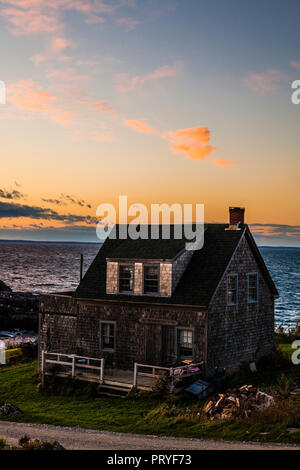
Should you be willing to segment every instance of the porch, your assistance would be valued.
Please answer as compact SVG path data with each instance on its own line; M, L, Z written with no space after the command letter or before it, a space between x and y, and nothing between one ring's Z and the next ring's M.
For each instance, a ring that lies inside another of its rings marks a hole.
M151 391L159 379L166 377L171 377L171 391L174 387L174 379L181 377L190 377L200 375L202 371L203 362L194 364L190 364L171 368L145 364L134 363L134 370L113 369L105 367L105 360L103 359L80 356L74 354L70 355L60 353L48 352L43 350L41 354L41 371L44 383L45 375L49 375L87 382L99 383L99 389L108 390L125 391L129 392L134 389L138 390Z

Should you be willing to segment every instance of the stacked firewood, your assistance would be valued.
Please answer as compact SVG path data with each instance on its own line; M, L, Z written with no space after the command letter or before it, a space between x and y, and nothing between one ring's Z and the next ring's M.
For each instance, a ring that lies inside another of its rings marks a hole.
M239 388L228 390L211 398L204 408L204 411L209 419L228 419L234 416L239 416L248 417L252 411L264 409L271 405L274 401L273 397L263 392L251 385L245 385Z

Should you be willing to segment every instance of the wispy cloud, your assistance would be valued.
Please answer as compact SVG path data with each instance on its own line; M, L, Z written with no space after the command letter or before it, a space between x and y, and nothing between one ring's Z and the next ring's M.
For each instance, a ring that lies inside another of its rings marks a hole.
M298 70L300 70L300 63L295 61L292 61L290 65L294 68Z
M0 0L6 7L1 10L1 14L9 23L11 32L16 35L37 34L51 34L63 31L64 27L62 17L63 11L75 11L83 15L85 20L88 24L101 22L103 19L101 15L113 13L116 7L100 0L43 0Z
M171 151L176 154L182 154L189 159L194 160L204 160L207 156L214 165L224 167L230 167L238 163L236 162L210 156L217 148L210 144L210 132L208 128L200 126L193 128L189 128L179 129L175 131L160 132L152 127L146 120L130 120L126 119L122 122L128 127L139 133L156 135L169 142Z
M53 205L66 206L67 204L71 204L83 207L91 208L91 205L84 200L82 199L78 199L72 196L68 195L61 194L59 198L42 198L42 201Z
M7 86L7 101L15 106L15 107L28 112L39 115L57 122L61 124L65 124L75 119L75 115L74 112L65 108L61 108L58 106L57 99L54 95L45 89L40 85L31 80L22 80Z
M158 132L153 128L144 120L124 120L124 124L128 127L129 127L138 132L146 134L155 134Z
M287 76L280 71L275 69L269 69L262 73L253 73L248 75L244 80L244 82L248 88L249 88L255 93L262 96L271 93L275 93L278 89L280 84L287 81Z
M21 199L25 196L18 190L8 191L4 189L0 189L0 198L7 199L11 199L9 200L16 199Z
M294 225L274 224L269 224L255 223L251 225L251 229L254 235L262 237L271 237L269 238L278 237L286 237L295 239L300 240L300 225L292 226Z
M140 23L139 21L132 18L126 17L119 17L121 18L116 18L115 22L119 25L124 27L126 31L130 32L130 31L134 30L136 26Z
M50 220L61 222L74 223L78 223L82 222L90 225L98 223L98 218L89 216L83 216L75 214L61 214L54 210L37 206L22 205L22 204L4 202L0 202L0 219L6 218L10 219L19 218L24 218Z
M129 92L137 88L143 87L146 83L153 82L166 78L174 77L179 74L182 68L182 64L178 63L173 66L166 65L156 69L152 72L148 74L142 75L136 75L131 77L126 74L122 74L117 77L117 90L122 93Z
M233 166L237 164L238 163L230 160L226 160L221 158L213 158L212 156L211 161L212 161L214 165L224 167L229 167Z

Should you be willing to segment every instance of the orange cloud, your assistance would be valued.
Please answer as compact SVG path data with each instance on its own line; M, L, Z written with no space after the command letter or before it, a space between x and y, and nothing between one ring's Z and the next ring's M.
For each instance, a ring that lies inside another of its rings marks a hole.
M166 134L166 138L170 140L171 144L171 149L173 153L183 153L189 158L195 160L202 160L206 157L210 155L215 149L210 143L210 132L208 128L199 126L200 127L193 128L179 129L174 132L170 131Z
M251 74L244 79L244 83L254 92L259 95L265 95L269 93L275 93L281 83L287 80L286 76L279 71L280 70L270 69L260 74Z
M18 108L30 112L37 112L61 124L63 124L74 119L74 113L73 113L66 109L55 107L56 101L56 97L38 84L31 80L23 80L10 85L7 88L7 100Z
M78 12L85 16L86 23L94 23L104 21L97 14L111 13L114 12L116 7L107 4L100 0L46 0L1 0L1 3L11 6L1 11L1 15L6 18L11 27L12 33L16 35L40 33L46 34L58 32L63 29L63 24L61 20L61 14L63 10L73 10Z
M216 166L229 167L233 166L234 165L238 163L230 160L225 160L221 158L211 158L211 160Z
M151 73L146 75L137 75L131 78L130 78L125 74L120 75L118 78L117 90L120 92L128 92L133 90L144 85L149 82L156 81L163 78L167 78L176 76L180 71L182 65L178 64L172 67L167 65L159 68L155 70Z
M11 85L7 88L8 101L14 104L20 108L28 110L43 110L48 109L50 105L55 99L53 95L31 80L23 80Z
M66 47L75 45L74 44L74 43L62 37L56 37L51 39L51 50L54 52L60 52L66 48Z
M138 132L146 134L156 134L157 132L156 130L151 127L148 123L142 120L124 120L124 123L126 126L131 128Z

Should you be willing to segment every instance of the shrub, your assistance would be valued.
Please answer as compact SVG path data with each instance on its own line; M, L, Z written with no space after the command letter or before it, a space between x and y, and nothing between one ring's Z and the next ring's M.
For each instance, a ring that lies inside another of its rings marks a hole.
M19 440L19 445L22 451L23 450L34 451L49 450L53 450L55 451L60 450L64 450L63 446L57 441L45 441L37 439L32 440L29 436L25 435Z

